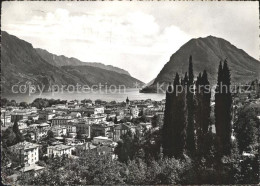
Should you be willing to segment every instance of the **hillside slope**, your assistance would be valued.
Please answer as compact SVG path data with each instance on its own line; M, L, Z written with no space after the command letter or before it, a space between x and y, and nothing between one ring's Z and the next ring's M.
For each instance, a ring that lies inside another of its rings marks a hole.
M56 85L60 86L65 85L75 85L77 84L84 85L87 83L95 84L104 83L116 85L124 85L128 87L134 87L134 83L138 82L142 85L144 84L142 82L128 75L119 73L113 71L107 70L101 68L86 66L65 66L59 67L52 65L40 56L31 44L16 37L8 34L7 32L2 32L2 44L1 67L2 71L1 76L1 83L2 87L1 91L4 93L11 93L13 85L23 85L29 83L44 88L44 91L47 91L51 85Z
M75 58L69 58L63 55L60 55L60 56L50 53L46 50L45 50L38 48L36 50L39 55L49 63L53 65L58 67L63 66L90 66L99 68L112 71L119 73L129 75L130 77L130 73L127 71L123 69L109 65L105 65L101 63L93 62L83 62Z
M195 77L201 72L205 69L208 73L209 79L212 84L215 84L217 79L217 73L218 67L220 60L227 59L231 72L231 78L232 82L241 83L247 82L259 78L260 74L260 62L250 56L244 51L231 44L231 43L223 39L212 36L209 36L205 38L192 39L185 44L176 52L171 56L169 62L166 63L155 79L153 83L150 87L156 86L157 83L164 83L172 82L174 77L177 72L183 76L188 69L188 60L190 55L192 55L193 62L193 66Z

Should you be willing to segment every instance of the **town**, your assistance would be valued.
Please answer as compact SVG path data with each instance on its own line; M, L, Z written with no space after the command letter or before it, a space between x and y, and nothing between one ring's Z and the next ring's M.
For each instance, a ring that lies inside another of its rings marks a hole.
M65 101L56 100L57 104L52 104L51 106L39 108L42 106L35 104L42 99L35 100L31 105L36 105L37 107L27 105L21 102L19 106L7 106L1 109L1 115L2 131L7 131L17 125L20 133L25 140L9 147L10 151L20 156L19 158L18 167L13 167L11 162L7 163L7 167L11 167L15 170L23 172L34 171L40 171L45 168L37 164L41 160L45 158L52 158L58 156L66 156L70 158L78 158L79 154L87 150L95 151L99 154L108 154L111 158L115 158L114 149L123 134L129 131L134 133L137 131L141 132L145 130L153 128L155 130L162 126L163 122L164 108L165 100L159 101L153 101L149 99L137 101L132 101L127 98L125 102L107 102L100 100L93 101L88 99L80 101L79 100ZM14 102L14 100L9 103ZM2 139L4 138L4 133Z
M124 134L128 132L141 134L145 131L150 130L154 132L158 131L162 128L163 124L165 105L165 100L159 101L154 101L150 99L144 100L131 100L127 97L125 101L121 102L117 102L113 101L109 102L98 100L93 101L89 99L81 100L73 100L69 101L37 98L30 104L24 102L18 103L14 100L10 101L6 99L1 99L1 120L2 142L3 148L16 157L6 157L4 168L9 175L4 175L6 179L13 182L17 181L17 177L32 172L36 175L45 169L43 162L56 157L65 157L71 159L77 159L90 151L98 155L105 155L112 160L119 158L115 153L115 149ZM242 93L233 95L233 123L237 118L239 109L248 105L259 105L259 91L254 84L258 85L257 80L250 85L250 91L242 91ZM254 153L250 152L243 152L243 157L255 157ZM211 107L214 108L214 100L211 100ZM232 139L235 138L232 133Z

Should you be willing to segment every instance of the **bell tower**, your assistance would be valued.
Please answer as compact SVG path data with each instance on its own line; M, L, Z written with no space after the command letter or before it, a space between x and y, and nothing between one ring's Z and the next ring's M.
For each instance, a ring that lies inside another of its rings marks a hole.
M126 103L126 107L129 107L130 103L129 99L128 98L127 96Z

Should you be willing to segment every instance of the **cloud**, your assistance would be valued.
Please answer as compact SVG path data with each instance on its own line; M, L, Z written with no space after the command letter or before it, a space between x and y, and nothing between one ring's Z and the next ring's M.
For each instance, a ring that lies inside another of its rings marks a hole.
M46 49L51 52L60 55L65 55L69 57L75 57L83 61L100 62L120 67L129 70L130 74L146 82L154 78L169 59L171 55L190 39L194 37L202 37L210 35L214 35L226 39L244 49L255 57L259 54L256 50L259 46L255 37L258 37L258 16L256 4L235 3L218 3L216 7L208 2L130 2L70 2L66 3L54 2L3 2L2 25L2 29L23 39L32 43L34 47ZM251 35L247 33L250 31Z

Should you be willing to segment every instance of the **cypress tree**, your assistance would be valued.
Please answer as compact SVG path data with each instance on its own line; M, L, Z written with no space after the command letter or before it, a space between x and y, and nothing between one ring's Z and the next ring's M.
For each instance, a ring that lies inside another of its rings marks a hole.
M194 80L193 67L192 60L192 56L190 56L189 61L189 67L188 71L189 75L188 74L187 99L187 139L186 143L187 147L187 151L190 155L194 155L195 151L195 138L194 129L195 131L194 124L194 96L193 92Z
M218 73L218 81L215 93L215 123L217 140L219 156L225 155L229 155L231 151L231 117L232 99L230 89L231 80L230 75L230 71L226 59L222 68L222 63L220 62Z
M197 78L196 85L196 94L195 99L196 103L195 108L195 119L196 137L197 151L197 155L198 153L200 157L201 152L202 136L202 126L201 128L202 122L202 113L203 115L202 108L202 94L201 90L202 82L202 77L200 72Z
M198 132L197 139L198 153L199 157L206 156L209 151L211 147L211 145L207 144L206 138L209 132L210 122L210 99L211 95L208 78L207 77L207 73L204 69L202 76L198 78L198 102L197 106L198 114L196 125L197 123L197 130Z
M224 86L223 99L223 105L224 103L223 110L223 151L225 155L229 155L231 152L231 138L232 128L231 124L232 120L232 97L230 89L231 82L230 71L226 59L223 66L223 84L225 87Z
M14 132L16 136L15 141L15 143L18 143L24 141L23 135L21 133L19 129L18 122L18 121L19 120L15 119L13 127L13 132Z
M222 110L223 104L221 92L221 87L223 82L222 79L222 72L223 70L222 63L220 60L219 69L218 67L218 72L217 85L215 91L215 119L216 137L218 147L218 151L222 151L222 141L221 143L222 135L222 130L223 132L222 125Z
M169 84L166 93L166 100L164 114L164 122L162 130L162 144L163 152L164 156L170 156L170 150L172 143L172 136L171 131L172 133L171 127L172 119L172 115L171 113L173 112L172 103L172 96L173 88L171 84Z
M177 72L174 80L173 85L169 85L166 94L166 100L164 118L164 122L162 134L162 142L163 152L164 156L178 158L182 156L184 151L185 143L185 138L186 134L185 129L186 128L185 123L185 92L180 90L181 87L180 78ZM184 79L183 82L184 84Z
M184 152L186 136L186 129L185 110L185 92L180 90L180 88L183 88L181 84L180 83L180 78L177 72L174 81L173 101L172 126L173 142L173 147L170 153L171 157L172 155L176 158L181 158Z
M206 134L208 132L210 124L210 114L211 110L210 103L211 93L208 79L207 74L208 73L204 70L202 77L203 93L202 103L203 103L203 115L202 123L203 121L202 128L203 134Z

